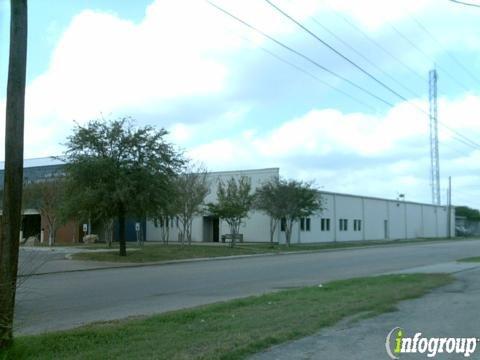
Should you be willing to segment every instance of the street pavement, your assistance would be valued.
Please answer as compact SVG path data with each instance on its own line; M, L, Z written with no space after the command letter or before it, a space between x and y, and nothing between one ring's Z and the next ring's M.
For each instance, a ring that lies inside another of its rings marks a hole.
M372 275L453 261L462 257L480 255L480 241L449 241L425 244L407 244L302 254L281 255L181 263L167 265L117 268L28 276L18 289L15 332L25 334L70 328L96 321L116 319L139 315L147 315L288 288L322 283L333 280Z
M296 359L300 360L315 359L355 360L374 359L389 359L385 344L387 335L392 329L399 327L403 329L406 336L411 337L418 332L422 333L421 337L456 338L480 338L480 323L478 319L480 307L480 264L472 265L466 265L463 269L455 269L456 265L446 267L440 266L432 267L428 270L446 272L458 270L455 274L456 281L452 284L436 289L424 297L399 303L398 311L386 313L369 319L357 321L343 321L335 326L324 330L315 335L285 344L278 345L264 352L252 356L249 360L287 360ZM449 354L444 352L436 354L435 359L460 359L465 358L463 354ZM430 358L427 353L418 354L400 354L399 359L425 359ZM475 359L480 359L480 344L476 344L476 351L468 358ZM422 272L427 269L423 268L414 272Z

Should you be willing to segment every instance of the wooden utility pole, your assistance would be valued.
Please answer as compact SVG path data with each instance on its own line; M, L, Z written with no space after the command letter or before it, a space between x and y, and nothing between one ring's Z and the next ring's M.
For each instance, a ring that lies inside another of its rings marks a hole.
M21 224L21 213L23 178L24 119L27 45L27 0L11 0L10 41L6 110L5 147L5 163L3 205L3 214L0 224L0 349L5 348L11 344L13 336L13 324L18 263L19 245L19 235Z

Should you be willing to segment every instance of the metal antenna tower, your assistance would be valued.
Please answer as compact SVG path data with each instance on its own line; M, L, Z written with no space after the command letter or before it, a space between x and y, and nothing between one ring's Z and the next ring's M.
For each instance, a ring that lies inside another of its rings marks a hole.
M431 165L431 176L432 198L432 204L441 205L440 184L439 154L438 137L438 123L437 118L438 114L437 107L437 81L438 77L435 69L429 72L429 107L430 141Z

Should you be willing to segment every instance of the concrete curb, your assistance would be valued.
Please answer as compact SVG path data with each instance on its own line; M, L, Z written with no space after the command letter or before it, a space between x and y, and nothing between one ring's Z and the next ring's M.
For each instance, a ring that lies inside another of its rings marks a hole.
M123 268L135 268L155 266L162 266L179 264L184 263L189 263L213 261L233 260L237 259L263 257L289 255L316 253L325 253L352 250L362 250L389 247L412 246L448 243L446 242L465 241L463 240L442 240L440 241L422 241L417 243L413 242L390 244L366 245L340 248L312 250L280 252L272 252L266 253L225 256L201 258L197 258L170 260L156 262L136 263L123 263L95 266L82 269L72 269L40 272L32 274L18 274L18 277L39 276L54 274L103 270L107 270ZM75 261L71 259L72 254L66 254L65 259ZM89 262L89 260L85 260L85 262Z

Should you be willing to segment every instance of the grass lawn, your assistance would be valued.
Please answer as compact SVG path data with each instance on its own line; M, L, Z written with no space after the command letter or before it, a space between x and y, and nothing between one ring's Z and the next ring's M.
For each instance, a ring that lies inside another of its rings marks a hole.
M127 257L120 257L117 250L109 252L84 252L71 255L73 260L88 260L114 262L128 262L137 263L161 261L180 259L201 258L252 254L270 252L265 248L257 248L253 246L239 246L232 248L227 245L223 246L194 245L190 246L172 245L149 245L141 247L131 246L129 247L136 250L131 251L127 248Z
M118 257L118 250L113 250L110 252L89 252L73 254L71 259L78 260L85 260L114 262L139 263L184 259L212 257L270 253L277 253L301 251L318 251L331 249L348 248L361 246L392 245L438 241L444 241L448 239L410 239L412 240L378 241L374 240L366 241L335 242L308 244L293 244L288 247L283 245L264 243L237 244L235 248L230 248L228 244L215 246L209 245L201 245L183 246L175 244L166 245L160 244L149 244L139 248L135 245L127 244L132 249L137 249L134 251L127 251L127 257ZM94 249L105 248L105 244L92 244L84 247L87 249ZM114 243L114 247L118 248L118 243Z
M243 359L248 355L265 349L272 345L307 336L335 323L344 318L358 314L373 315L392 310L398 301L421 296L431 289L451 282L453 277L443 274L412 274L408 275L393 275L337 281L319 286L294 289L189 309L143 318L96 324L72 330L33 336L18 336L8 352L0 353L0 359L189 359Z
M469 258L465 258L457 260L457 261L462 262L480 262L480 257L467 257Z

